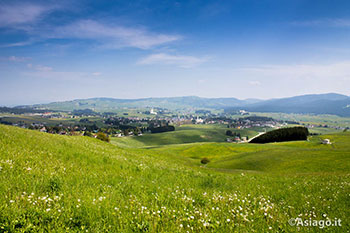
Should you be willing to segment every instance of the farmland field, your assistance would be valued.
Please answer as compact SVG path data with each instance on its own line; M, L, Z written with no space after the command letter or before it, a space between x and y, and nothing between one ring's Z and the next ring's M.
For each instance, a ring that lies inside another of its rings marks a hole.
M214 125L185 125L177 126L175 131L155 134L146 134L142 136L136 137L112 138L112 143L119 146L124 147L155 147L165 145L169 145L200 142L225 142L227 137L225 133L228 129L226 125L212 124ZM239 130L237 129L229 129L239 133L243 136L247 136L252 137L258 134L259 129L261 132L263 129L255 127L257 128Z
M154 148L129 148L123 148L88 137L81 137L54 135L7 126L0 125L0 193L0 231L14 232L52 231L61 232L131 232L140 231L165 232L320 232L320 227L295 227L288 224L289 219L299 217L303 219L328 220L341 219L341 226L328 226L321 230L328 232L346 232L350 230L349 220L350 188L350 133L341 133L329 135L313 136L309 141L299 142L277 143L265 145L202 142L160 145ZM330 145L320 145L320 138L329 138L334 143ZM206 166L200 163L201 157L208 157L210 161Z

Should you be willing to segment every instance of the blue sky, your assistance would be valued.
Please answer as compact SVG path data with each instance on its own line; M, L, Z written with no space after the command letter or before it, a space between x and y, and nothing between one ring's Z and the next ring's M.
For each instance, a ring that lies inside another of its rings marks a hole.
M134 98L196 95L203 97L216 97L257 98L266 99L313 93L335 92L350 95L350 1L262 0L200 1L196 0L182 1L124 1L12 1L0 0L0 105L11 105L28 104L95 97Z

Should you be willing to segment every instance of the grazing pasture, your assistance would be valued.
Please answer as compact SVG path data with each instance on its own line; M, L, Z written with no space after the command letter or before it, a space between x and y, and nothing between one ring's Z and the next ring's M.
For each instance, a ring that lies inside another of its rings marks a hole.
M350 133L343 133L313 137L309 141L280 143L262 145L203 142L178 145L161 145L152 149L122 148L112 144L88 137L52 135L0 124L0 232L34 232L38 231L73 232L220 232L319 232L321 227L291 226L288 222L292 218L323 220L341 219L341 226L328 226L321 230L328 232L349 232L350 172ZM329 138L333 145L320 145L320 138ZM212 160L206 165L200 165L200 159L205 156Z
M118 146L123 147L141 148L144 147L156 147L164 145L168 145L183 144L201 142L225 142L227 137L225 133L228 129L226 125L214 124L212 125L181 125L176 127L175 131L168 132L155 134L145 134L141 136L135 137L112 138L112 143ZM263 129L256 127L250 129L229 129L235 132L239 133L244 136L252 137L258 134L258 131Z

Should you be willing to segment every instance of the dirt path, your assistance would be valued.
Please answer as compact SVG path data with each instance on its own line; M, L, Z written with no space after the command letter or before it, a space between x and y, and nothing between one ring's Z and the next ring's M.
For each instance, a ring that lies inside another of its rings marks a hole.
M259 132L257 135L251 138L247 141L248 143L255 138L261 136L261 135L267 133L265 132Z

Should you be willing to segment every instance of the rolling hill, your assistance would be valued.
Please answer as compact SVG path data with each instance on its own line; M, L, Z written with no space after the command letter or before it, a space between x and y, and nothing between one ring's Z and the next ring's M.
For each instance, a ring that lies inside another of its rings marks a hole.
M80 109L93 109L97 111L112 111L116 109L125 108L146 108L157 107L171 109L179 109L208 108L219 109L227 107L246 105L246 104L255 103L259 101L255 99L241 100L234 98L202 98L194 96L188 96L184 97L156 98L130 99L99 98L83 99L69 101L57 102L46 104L41 104L30 106L36 108L45 108L55 110L61 110L70 111Z
M2 232L140 232L245 232L249 231L264 232L319 232L319 227L297 227L288 225L288 220L299 216L316 219L342 219L341 226L324 228L333 232L345 232L350 230L350 224L347 220L350 213L348 208L350 187L349 133L328 135L334 145L321 145L318 137L313 137L310 141L262 145L217 143L195 143L183 145L167 145L152 149L124 149L90 137L53 135L9 126L0 125L0 228ZM202 156L210 157L211 162L205 166L201 166L199 161Z
M204 98L193 96L161 98L127 99L101 98L82 99L44 104L40 104L29 106L18 106L24 108L46 109L62 111L69 111L85 109L92 109L99 112L115 111L124 108L140 108L142 109L155 107L164 108L172 110L197 109L224 109L228 113L242 109L252 112L269 112L292 113L319 114L329 114L347 117L350 116L350 96L332 93L320 94L305 95L286 98L265 100L251 99L241 100L234 98Z
M307 95L292 97L288 98L276 99L261 101L257 103L249 104L241 107L248 111L257 112L270 112L293 113L301 113L324 114L329 114L347 117L350 116L350 97L343 95L332 93L327 94Z
M226 133L227 129L227 125L212 125L186 125L176 126L176 130L174 131L156 134L144 134L143 136L133 137L126 137L118 138L112 137L112 143L119 146L128 148L132 147L137 148L149 148L167 145L181 144L203 142L225 142L227 138ZM249 129L233 130L243 136L253 137L258 134L255 128Z

